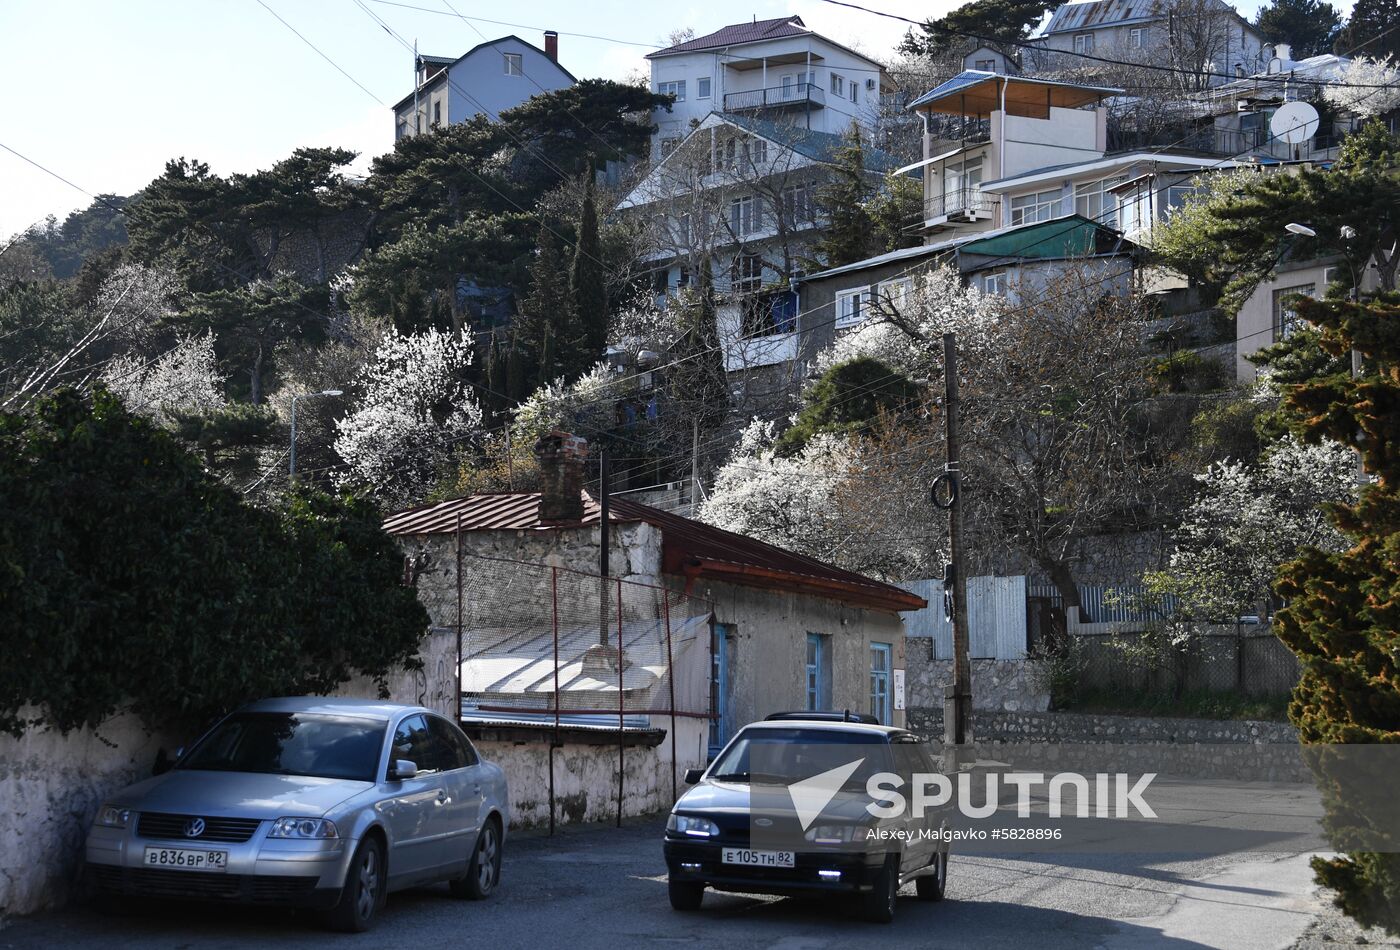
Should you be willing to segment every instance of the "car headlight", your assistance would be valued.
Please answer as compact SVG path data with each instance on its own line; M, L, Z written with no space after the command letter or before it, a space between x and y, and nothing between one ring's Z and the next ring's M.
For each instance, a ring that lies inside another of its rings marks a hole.
M842 844L849 843L864 839L864 826L849 824L843 825L817 825L807 830L804 836L807 841L819 844Z
M679 834L696 837L715 837L719 835L719 829L716 823L705 818L683 815L673 814L668 818L667 830Z
M338 837L338 830L332 821L325 819L319 819L295 817L281 817L274 822L268 836L272 838L317 839L332 839Z
M104 803L98 810L95 823L101 826L122 829L127 827L132 813L130 809Z

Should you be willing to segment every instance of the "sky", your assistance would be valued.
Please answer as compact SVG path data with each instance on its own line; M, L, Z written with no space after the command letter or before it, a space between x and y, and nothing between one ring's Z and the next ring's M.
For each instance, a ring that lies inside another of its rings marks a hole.
M132 194L160 173L166 160L182 156L207 162L220 174L264 168L301 146L341 146L361 152L356 170L367 169L368 158L392 148L393 123L389 105L412 91L412 55L352 0L260 0L202 0L0 0L0 142L92 193ZM700 36L732 22L799 14L809 28L873 55L884 55L899 42L906 25L818 0L682 0L676 4L610 0L518 0L509 4L474 0L361 0L424 54L458 56L482 41L513 33L541 47L543 29L560 31L560 60L575 76L620 79L644 67L649 46L663 46L670 31L689 26ZM53 214L60 218L91 199L0 148L0 240ZM920 19L942 15L963 0L857 0L873 8ZM336 64L331 65L271 13L270 8ZM1243 0L1240 10L1251 16L1259 0Z

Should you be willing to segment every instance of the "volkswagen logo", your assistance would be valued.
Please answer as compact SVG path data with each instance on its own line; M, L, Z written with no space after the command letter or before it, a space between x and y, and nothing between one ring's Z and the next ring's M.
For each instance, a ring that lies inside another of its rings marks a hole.
M761 827L771 827L773 823L772 819L761 817L754 819L754 824Z
M186 823L184 831L187 837L194 838L201 836L204 832L206 828L206 824L204 818L192 818Z

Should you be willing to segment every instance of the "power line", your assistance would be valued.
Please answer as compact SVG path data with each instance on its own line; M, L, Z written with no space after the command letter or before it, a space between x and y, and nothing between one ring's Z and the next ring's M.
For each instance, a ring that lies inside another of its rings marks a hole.
M1147 69L1193 77L1222 78L1232 82L1239 78L1231 74L1181 68L1141 62L1132 62L1073 51L1048 49L1043 46L1023 40L1015 40L988 36L942 26L935 26L932 20L920 21L902 15L879 10L842 0L822 0L830 4L901 22L929 30L950 34L996 46L1010 45L1056 56L1068 56L1116 66ZM1352 88L1393 88L1389 85L1376 86L1317 80L1303 80L1309 84L1320 85L1337 85ZM1299 82L1300 80L1280 73L1274 78L1267 76L1253 76L1245 78L1263 81L1286 82Z
M300 39L324 60L369 96L382 106L387 106L382 100L342 68L318 47L280 15L263 0L255 1Z
M480 17L465 17L460 14L391 0L369 0L375 3L443 16L455 15L462 19L502 26L545 32L547 28ZM593 34L560 30L553 30L561 36L570 36L617 44L641 47L651 49L662 48L659 44L633 41Z

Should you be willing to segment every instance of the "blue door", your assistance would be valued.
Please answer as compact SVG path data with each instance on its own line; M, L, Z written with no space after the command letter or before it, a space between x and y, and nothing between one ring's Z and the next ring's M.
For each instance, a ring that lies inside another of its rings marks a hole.
M890 687L892 646L887 643L871 643L870 696L870 713L875 716L880 723L887 725L891 724L890 706Z
M731 642L734 632L733 625L715 623L712 629L712 654L711 699L714 716L711 723L709 751L712 758L728 742L733 733L732 686L730 682L729 669Z
M828 684L826 637L820 634L808 633L807 638L806 677L806 709L814 711L827 709L830 704Z

